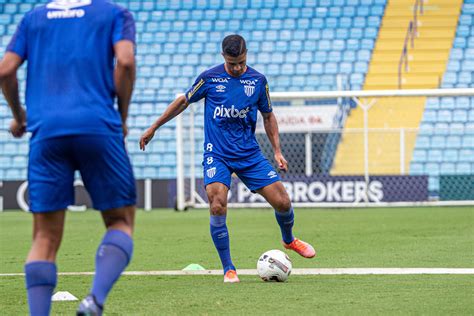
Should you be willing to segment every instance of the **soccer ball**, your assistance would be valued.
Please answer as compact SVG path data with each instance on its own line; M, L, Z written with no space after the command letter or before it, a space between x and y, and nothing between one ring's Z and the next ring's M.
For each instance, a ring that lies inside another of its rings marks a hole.
M292 269L292 263L289 257L283 252L279 250L269 250L261 255L257 263L257 271L262 280L266 281L285 282L291 273Z

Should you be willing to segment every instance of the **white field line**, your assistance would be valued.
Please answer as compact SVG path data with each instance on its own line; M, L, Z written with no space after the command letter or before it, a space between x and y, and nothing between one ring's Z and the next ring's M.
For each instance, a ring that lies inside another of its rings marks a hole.
M449 274L474 275L474 268L328 268L316 269L307 268L303 269L292 269L292 275L419 275L428 274L432 275ZM221 275L223 274L222 270L195 270L191 271L175 270L166 270L164 271L127 271L122 274L124 275L135 276L145 276L154 275L159 276L174 275ZM94 275L94 272L63 272L57 274L61 276L73 276ZM256 269L240 269L237 271L239 275L257 275ZM1 273L0 277L13 276L24 276L24 273Z

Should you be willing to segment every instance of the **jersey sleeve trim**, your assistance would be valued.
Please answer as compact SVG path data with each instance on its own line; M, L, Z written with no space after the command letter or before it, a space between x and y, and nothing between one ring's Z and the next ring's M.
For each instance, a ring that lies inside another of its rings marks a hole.
M267 82L265 86L265 91L267 99L268 105L268 111L271 112L272 110L272 106L270 96L269 90L269 86Z
M192 97L195 93L199 91L200 88L204 85L205 81L202 77L201 80L194 86L192 90L187 93L186 96L187 101L190 101Z

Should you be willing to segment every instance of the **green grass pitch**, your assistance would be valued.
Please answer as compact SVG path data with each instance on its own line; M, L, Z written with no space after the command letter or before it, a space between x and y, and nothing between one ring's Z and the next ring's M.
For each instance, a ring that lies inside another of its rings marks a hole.
M106 302L105 315L219 315L358 314L403 314L474 315L474 275L358 275L303 276L291 275L287 283L265 283L256 276L241 276L241 284L222 284L222 276L122 276ZM308 260L289 252L294 268L393 268L474 268L474 208L465 207L407 208L334 210L296 209L295 235L314 244L318 254L316 258ZM197 263L208 269L220 269L220 263L209 234L208 213L202 209L179 213L168 210L137 213L134 258L127 271L179 270L191 263ZM271 210L229 210L228 220L233 258L238 269L254 269L259 255L269 249L281 249L279 230ZM93 271L95 251L104 231L99 214L93 210L82 213L68 213L63 243L57 260L59 272ZM21 212L0 212L0 273L22 273L23 264L31 242L31 215ZM0 310L2 315L27 315L26 295L23 276L0 276ZM68 291L79 298L87 295L93 276L60 276L56 291ZM52 311L53 315L74 313L79 302L54 302Z

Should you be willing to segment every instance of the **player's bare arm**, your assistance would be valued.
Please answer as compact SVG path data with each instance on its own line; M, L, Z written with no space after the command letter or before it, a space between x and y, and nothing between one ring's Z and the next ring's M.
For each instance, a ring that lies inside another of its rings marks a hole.
M10 125L10 131L14 137L21 137L26 131L26 113L20 102L19 95L17 75L17 70L21 65L23 61L17 54L9 52L8 51L0 62L0 84L5 97L14 117Z
M114 50L116 61L116 65L114 73L114 78L117 96L118 109L120 113L122 122L124 137L127 135L128 130L126 122L127 120L129 107L133 89L136 75L136 68L134 52L134 45L131 41L125 40L117 42L114 46Z
M267 113L262 113L265 131L274 151L274 158L278 165L279 169L286 172L288 169L288 163L284 157L281 152L280 142L279 138L278 125L276 118L273 112Z
M177 98L170 104L162 115L144 132L140 139L140 149L144 151L146 146L151 140L154 136L156 130L181 113L188 107L188 103L185 96L183 95Z

